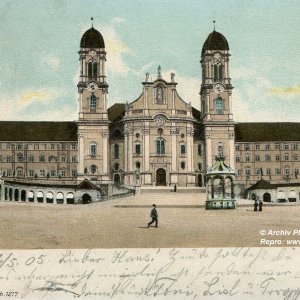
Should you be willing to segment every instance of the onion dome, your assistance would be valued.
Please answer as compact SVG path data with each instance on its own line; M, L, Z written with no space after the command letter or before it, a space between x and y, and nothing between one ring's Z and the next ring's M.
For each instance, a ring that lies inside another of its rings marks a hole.
M225 37L220 33L214 30L212 33L210 33L205 42L202 49L202 56L206 50L229 50L229 46L227 41Z
M104 40L100 32L95 29L92 27L86 31L83 35L81 39L80 46L82 48L105 48L105 45Z

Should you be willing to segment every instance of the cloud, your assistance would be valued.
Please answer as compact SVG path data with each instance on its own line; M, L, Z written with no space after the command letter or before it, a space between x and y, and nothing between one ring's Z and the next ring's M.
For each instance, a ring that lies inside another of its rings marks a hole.
M54 70L57 70L59 68L60 62L60 58L50 53L47 53L46 55L45 53L41 59L41 63L44 64L48 65L50 67Z
M51 95L49 93L42 91L38 91L28 91L21 94L19 99L21 104L23 104L27 105L30 103L38 101L41 102L48 101L51 99Z
M274 87L270 89L270 93L271 95L275 95L280 97L281 96L292 96L299 95L300 93L300 85L296 85L298 86L286 87Z

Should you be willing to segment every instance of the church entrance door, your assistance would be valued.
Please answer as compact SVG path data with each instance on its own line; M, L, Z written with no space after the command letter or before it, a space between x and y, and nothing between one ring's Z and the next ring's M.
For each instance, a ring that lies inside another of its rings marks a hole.
M158 170L157 168L156 175L156 185L159 186L166 186L166 172L163 168L159 168Z

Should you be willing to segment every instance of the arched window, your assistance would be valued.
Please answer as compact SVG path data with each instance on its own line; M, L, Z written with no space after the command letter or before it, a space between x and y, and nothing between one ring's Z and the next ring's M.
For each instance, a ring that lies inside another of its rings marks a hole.
M117 159L119 158L119 145L118 144L114 144L114 158Z
M156 153L159 155L164 155L165 153L165 140L161 138L158 138L156 141Z
M217 97L219 98L215 99L215 110L216 114L223 114L224 110L224 102L222 98L221 97Z
M91 95L90 100L90 110L91 112L95 112L96 110L97 103L97 99L95 95Z
M94 144L90 144L90 155L92 156L96 156L96 144L92 143Z
M222 64L218 63L214 65L214 80L216 81L220 81L222 78Z
M90 61L88 64L88 77L89 79L94 78L98 77L97 76L97 73L98 69L97 71L98 65L97 67L97 62L93 61Z
M200 144L198 144L198 155L201 156L202 156L202 145Z

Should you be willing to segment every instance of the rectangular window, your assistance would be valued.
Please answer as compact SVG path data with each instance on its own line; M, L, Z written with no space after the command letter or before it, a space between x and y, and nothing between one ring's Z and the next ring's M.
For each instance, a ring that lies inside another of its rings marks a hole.
M256 175L260 175L261 173L259 168L257 168L256 171Z
M251 175L251 171L250 168L246 168L245 173L247 176Z
M201 156L202 156L202 146L200 143L198 146L198 155Z
M72 144L71 147L72 150L77 150L77 145L76 144Z
M65 170L61 170L61 175L60 173L61 177L66 177L66 171Z
M40 155L39 160L41 162L45 162L45 155Z
M269 155L265 155L265 161L271 161L271 156Z
M61 144L61 150L66 150L66 144Z
M12 163L12 157L11 156L7 156L6 158L6 162L10 163L11 161Z
M77 175L77 170L73 170L71 171L72 177L76 177Z
M266 144L265 146L265 150L270 150L270 144Z
M39 144L35 144L34 146L34 150L39 150Z
M281 156L280 155L276 155L275 158L276 161L280 161L281 160Z
M245 150L248 151L250 150L250 144L245 144Z
M56 175L56 171L55 170L51 170L50 172L50 176L53 177L57 176Z
M22 150L22 144L16 144L16 150Z
M292 150L298 150L298 144L293 144L292 146Z
M235 145L235 149L236 151L240 151L240 145Z
M12 175L12 171L11 170L7 170L6 173L8 177L11 177Z
M76 163L77 161L77 156L72 156L71 158L71 162Z
M284 144L284 150L289 150L289 145L288 144Z
M223 114L224 105L223 100L222 98L218 97L219 98L215 99L215 106L216 114Z
M29 175L30 177L34 177L34 170L29 170Z
M285 168L284 171L285 175L289 175L290 173L290 169L289 168Z
M289 154L285 154L284 157L285 161L288 161L289 159Z
M255 144L255 150L260 150L260 145L259 144Z
M34 156L32 155L31 154L28 158L29 162L34 162Z
M90 147L90 155L92 156L96 156L96 145L95 144L91 144Z
M66 156L61 156L61 162L66 162Z
M51 144L50 148L51 150L55 150L55 144Z
M185 144L181 143L183 144L180 144L180 155L185 155L186 153L186 148Z
M296 154L294 155L293 156L293 160L296 161L298 160L298 155Z
M6 147L7 150L11 150L12 149L12 145L11 144L7 144Z
M141 145L139 144L135 144L135 154L140 155L141 153Z
M119 145L118 144L114 144L114 158L117 159L119 158Z
M269 168L266 169L266 174L269 175L271 175L271 169Z
M251 155L247 154L246 155L245 161L248 162L250 161L250 156Z
M259 155L255 155L255 161L260 161L260 156Z
M275 144L275 148L276 150L280 150L280 144L276 143L278 144Z
M280 175L281 171L280 173L280 168L275 168L275 175Z
M236 156L235 160L236 162L240 162L240 157L238 156Z
M240 169L238 169L237 174L239 176L241 176L242 173Z
M40 170L40 175L41 177L45 177L45 170Z

